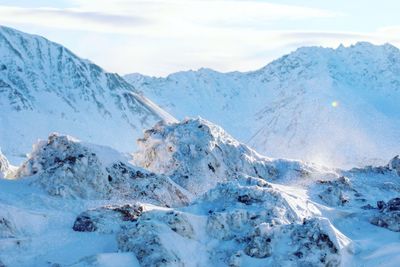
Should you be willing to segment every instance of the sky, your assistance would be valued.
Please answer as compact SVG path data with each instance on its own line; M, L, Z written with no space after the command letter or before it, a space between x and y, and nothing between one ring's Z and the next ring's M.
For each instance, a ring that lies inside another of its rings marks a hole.
M43 36L65 46L80 56L96 63L108 71L123 74L135 72L153 76L165 76L174 72L205 67L224 72L257 70L273 60L302 46L315 45L334 48L341 44L350 45L360 41L367 41L377 44L390 43L400 48L400 1L396 0L296 0L267 1L259 0L34 0L0 0L0 24Z

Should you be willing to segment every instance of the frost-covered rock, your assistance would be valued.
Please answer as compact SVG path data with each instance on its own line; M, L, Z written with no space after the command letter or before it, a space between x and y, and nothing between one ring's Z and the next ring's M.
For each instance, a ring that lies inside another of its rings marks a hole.
M76 219L73 226L73 231L84 232L92 232L96 231L104 233L114 233L118 231L122 225L128 223L137 221L137 220L143 211L143 207L139 205L133 205L127 204L120 206L106 206L86 211L80 214Z
M304 219L315 215L319 213L316 207L309 205L301 199L296 199L280 190L275 188L270 184L260 179L248 177L240 179L236 181L220 184L215 188L206 193L197 205L201 206L209 212L206 226L208 234L214 238L221 240L241 239L246 237L254 228L263 223L267 223L272 226L296 222L300 222Z
M49 194L57 196L94 199L115 197L141 200L169 206L185 205L189 200L184 191L167 177L151 173L128 163L121 154L109 148L82 143L68 136L53 134L45 141L40 141L34 148L28 159L17 171L16 177L36 176L32 183L45 189Z
M93 198L97 197L104 198L109 196L112 189L101 161L94 151L90 149L71 137L55 134L51 134L47 140L39 141L34 147L28 159L17 171L16 177L34 176L33 175L39 176L33 183L38 184L52 195L77 197L86 198Z
M343 205L349 202L349 198L350 192L356 192L352 187L350 180L346 176L342 176L337 179L333 180L326 180L328 181L323 180L317 181L317 185L321 186L323 191L318 195L321 200L327 204L331 206L338 206Z
M349 239L338 232L326 219L319 218L305 219L302 224L295 223L272 227L266 224L262 224L256 228L250 237L244 251L249 257L262 258L271 257L270 261L273 265L286 266L315 266L340 266L341 262L341 257L349 250L351 245Z
M196 194L200 194L214 187L218 183L236 178L239 174L244 174L265 179L277 179L290 177L295 178L306 177L317 172L313 167L296 161L280 160L272 160L262 156L245 145L238 142L220 127L200 118L196 119L187 119L179 123L168 124L161 122L151 129L146 131L143 138L138 140L139 150L135 155L135 163L140 166L156 173L168 175L179 185Z
M397 157L396 155L393 159L392 158L388 164L388 167L392 170L396 171L398 176L400 176L400 158L398 154Z
M185 266L184 261L177 251L178 247L170 244L176 242L180 239L191 240L194 236L194 230L185 214L181 212L164 210L145 211L139 218L137 223L127 228L120 233L118 237L118 246L121 251L126 252L134 252L142 267L143 266ZM181 251L182 255L186 252Z
M9 172L10 166L8 161L6 157L2 154L1 149L0 151L0 179L5 177L8 172Z
M370 222L375 225L392 230L390 231L400 232L400 198L393 198L386 203L383 201L378 201L377 206L379 210L379 214L378 214L370 219Z

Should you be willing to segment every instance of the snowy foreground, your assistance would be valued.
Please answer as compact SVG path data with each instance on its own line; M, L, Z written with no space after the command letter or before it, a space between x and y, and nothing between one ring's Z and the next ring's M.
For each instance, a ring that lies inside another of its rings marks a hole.
M6 158L0 154L0 178L0 198L0 266L243 266L397 266L400 258L400 159L395 157L385 166L342 170L326 168L313 164L281 159L272 159L262 156L234 139L221 128L201 119L189 119L179 123L169 124L161 123L146 131L143 138L138 140L139 151L132 155L122 154L110 148L84 143L67 136L53 134L45 141L36 144L27 161L17 168L9 165Z

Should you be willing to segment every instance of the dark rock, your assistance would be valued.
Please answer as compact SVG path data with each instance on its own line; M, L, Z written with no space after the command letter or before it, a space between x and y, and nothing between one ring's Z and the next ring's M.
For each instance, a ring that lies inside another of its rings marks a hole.
M379 213L375 216L370 219L370 223L380 227L386 228L391 231L400 232L400 198L393 198L386 203L383 201L379 201L377 202L377 206L379 210Z
M82 232L93 232L97 230L97 228L95 224L89 216L84 214L79 216L78 216L73 226L73 230L75 231Z
M386 206L385 202L383 201L377 201L377 207L379 210L383 210Z
M272 252L272 248L270 243L271 239L267 237L263 236L259 236L257 235L252 237L250 241L245 248L244 251L248 256L258 258L265 258L271 256Z
M386 210L389 211L400 211L400 198L395 198L391 199L391 200L387 202L386 206Z

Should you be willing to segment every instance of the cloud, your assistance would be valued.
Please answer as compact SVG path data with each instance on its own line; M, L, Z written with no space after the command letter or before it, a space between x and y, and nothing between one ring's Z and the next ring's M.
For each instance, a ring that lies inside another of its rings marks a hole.
M0 23L18 23L36 25L64 29L87 30L105 32L118 31L118 28L130 28L136 26L142 26L151 23L143 17L130 15L108 13L93 11L83 11L73 8L49 8L45 7L35 8L26 8L7 6L0 6Z
M0 23L10 25L22 30L42 35L65 45L76 53L97 63L108 70L122 73L137 72L153 75L165 75L175 71L208 67L223 71L239 70L244 71L257 69L265 65L270 61L301 46L318 45L329 47L336 47L341 43L346 45L359 41L369 41L377 44L387 42L399 45L400 27L394 26L377 29L368 29L364 31L345 31L352 28L352 24L347 25L348 19L352 16L323 9L291 5L276 4L258 0L99 0L69 0L69 6L56 6L57 0L48 7L0 6ZM341 28L336 25L346 26ZM300 29L311 29L306 31Z
M195 28L240 27L260 27L272 21L283 20L300 20L312 18L323 18L332 17L338 15L329 11L320 9L288 5L274 4L261 1L213 0L146 0L116 0L112 1L106 0L73 0L69 8L30 7L0 6L0 22L5 23L9 22L16 23L27 23L49 27L68 29L98 31L128 34L157 34L176 31L190 31ZM149 26L143 30L132 27Z

